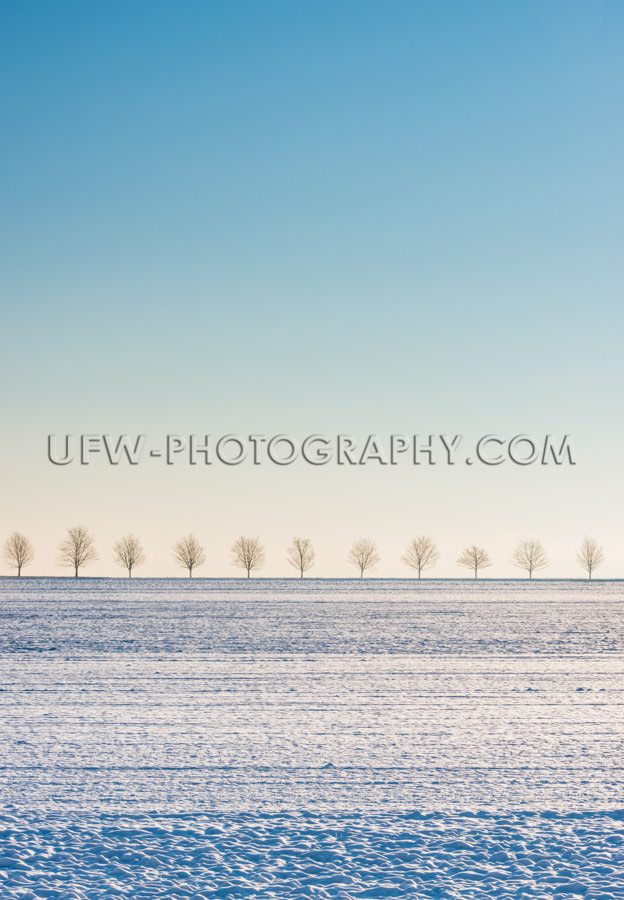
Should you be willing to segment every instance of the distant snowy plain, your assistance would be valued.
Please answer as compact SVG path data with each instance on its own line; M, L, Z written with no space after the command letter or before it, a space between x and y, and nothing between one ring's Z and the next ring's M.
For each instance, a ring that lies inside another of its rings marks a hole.
M200 898L590 898L624 898L624 582L260 580L40 579L0 579L0 898L188 897Z

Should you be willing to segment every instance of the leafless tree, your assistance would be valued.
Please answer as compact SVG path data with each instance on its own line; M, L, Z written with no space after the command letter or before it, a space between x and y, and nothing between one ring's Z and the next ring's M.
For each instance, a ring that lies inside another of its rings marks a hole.
M265 551L258 537L249 537L239 536L234 543L231 549L232 555L232 564L246 570L249 579L251 572L262 567L265 562Z
M315 552L309 539L305 538L294 537L290 546L287 551L287 557L289 564L299 571L301 579L304 577L304 573L310 569L314 564L315 558Z
M401 561L417 571L418 577L420 580L422 571L434 567L439 558L439 552L437 547L432 538L428 536L423 535L410 541L403 556L401 557Z
M187 569L191 579L193 569L204 564L206 558L204 549L197 539L193 534L190 534L175 543L173 550L173 557L180 566Z
M142 546L139 540L135 535L130 534L123 537L113 545L113 550L114 556L117 563L128 570L128 578L132 577L132 572L134 568L142 564L145 560L145 554Z
M533 578L533 572L547 566L549 561L541 541L534 539L524 539L519 542L515 550L511 560L513 565L528 572L529 578Z
M590 538L586 536L583 540L579 551L577 554L577 560L582 567L588 572L588 580L592 578L593 571L604 561L604 554L603 549L594 538Z
M367 538L362 538L354 542L349 552L348 558L348 562L355 566L360 570L360 578L363 578L365 572L369 569L376 567L380 560L375 542Z
M97 559L94 538L84 526L74 526L69 529L66 537L58 547L60 565L69 567L74 569L74 576L78 578L79 568Z
M478 578L478 573L480 569L488 567L492 565L489 555L486 550L473 544L464 550L457 560L457 564L463 567L473 570L475 579Z
M29 539L21 533L16 531L12 533L5 543L3 553L5 561L13 568L17 568L17 575L21 577L21 569L32 561L34 557L34 549Z

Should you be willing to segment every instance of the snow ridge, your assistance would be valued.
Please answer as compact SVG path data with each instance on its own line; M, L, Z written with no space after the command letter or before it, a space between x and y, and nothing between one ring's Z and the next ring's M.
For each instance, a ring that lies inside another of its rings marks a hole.
M348 900L363 898L502 898L585 898L589 900L615 900L624 896L624 831L621 813L551 814L447 814L360 817L300 815L247 816L106 816L84 820L50 816L43 824L35 818L6 815L0 817L0 833L4 846L0 860L0 896L24 900L46 897L58 900L128 896L142 900L160 897L222 898L226 900L237 898L310 898Z

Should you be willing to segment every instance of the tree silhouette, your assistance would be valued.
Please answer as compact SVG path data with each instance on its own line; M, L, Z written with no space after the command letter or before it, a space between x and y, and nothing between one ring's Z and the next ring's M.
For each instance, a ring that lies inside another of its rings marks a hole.
M203 564L206 558L204 549L193 534L190 534L175 543L172 554L174 559L182 568L188 569L189 575L191 579L193 569Z
M577 554L577 561L588 572L588 579L592 580L592 575L594 571L604 560L604 554L603 549L594 538L590 538L586 536L583 540L580 549Z
M305 538L294 537L290 546L287 551L287 557L289 564L300 572L300 577L303 578L305 572L309 570L314 564L315 558L315 552L309 539Z
M17 576L21 577L21 569L32 561L34 557L34 550L30 541L26 536L15 530L5 542L3 554L5 559L10 566L17 569Z
M88 564L98 558L95 546L94 537L90 535L87 528L83 526L74 526L68 529L67 536L58 547L60 565L74 569L74 576L78 577L80 567Z
M517 567L528 571L529 578L533 578L533 572L547 566L549 562L544 548L540 540L533 539L526 539L520 541L516 548L512 557L512 563Z
M488 567L492 565L489 555L486 550L473 544L464 550L457 560L457 565L470 569L474 572L475 579L478 578L478 573L480 569Z
M139 540L135 535L130 534L123 537L113 545L113 551L115 559L120 566L127 569L129 578L132 577L132 572L134 568L142 564L145 560L145 554Z
M262 567L265 562L265 553L264 548L261 544L258 537L249 537L239 536L234 543L231 549L233 566L234 565L247 571L247 578L250 578L251 572Z
M353 543L348 556L348 562L355 566L360 570L360 578L363 578L365 572L369 569L375 568L380 560L375 542L367 538L361 538Z
M417 576L420 580L422 571L434 567L439 558L439 552L437 547L432 538L428 536L423 535L410 541L403 556L401 557L401 561L417 571Z

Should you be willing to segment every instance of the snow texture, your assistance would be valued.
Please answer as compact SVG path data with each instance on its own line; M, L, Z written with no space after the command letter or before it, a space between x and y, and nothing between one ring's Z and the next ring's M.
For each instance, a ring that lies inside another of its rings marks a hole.
M624 585L618 582L492 581L211 580L0 579L0 898L192 897L249 898L408 898L547 897L624 898Z

